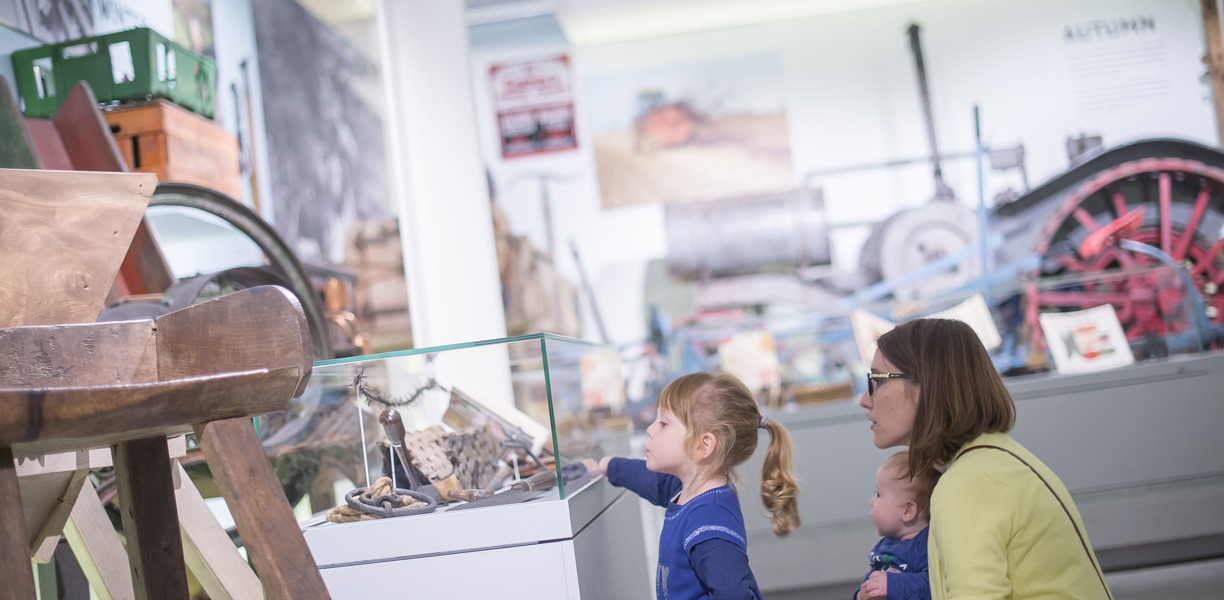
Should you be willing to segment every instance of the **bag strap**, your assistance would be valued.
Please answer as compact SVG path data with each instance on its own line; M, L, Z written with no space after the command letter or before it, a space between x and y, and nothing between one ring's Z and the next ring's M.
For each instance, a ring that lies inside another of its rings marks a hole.
M1015 453L1002 447L991 445L978 445L966 449L960 453L961 455L977 449L995 449L1009 454L1030 469L1053 495L1063 509L1073 527L1090 562L1094 567L1109 600L1113 600L1113 596L1103 578L1102 572L1092 553L1084 536L1066 504L1050 484L1031 464Z

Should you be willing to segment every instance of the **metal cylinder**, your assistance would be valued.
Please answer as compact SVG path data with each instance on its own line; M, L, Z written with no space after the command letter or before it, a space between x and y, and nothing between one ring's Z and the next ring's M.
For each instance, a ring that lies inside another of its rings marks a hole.
M668 244L667 265L674 276L687 279L758 272L766 270L789 270L830 264L828 231L821 189L802 188L789 192L670 206L666 207L666 225Z

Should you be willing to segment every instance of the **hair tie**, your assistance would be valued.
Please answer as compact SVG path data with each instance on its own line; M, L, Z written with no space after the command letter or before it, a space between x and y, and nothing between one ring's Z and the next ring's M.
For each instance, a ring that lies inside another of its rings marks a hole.
M766 416L762 416L759 424L759 428L764 429L767 427L768 419Z

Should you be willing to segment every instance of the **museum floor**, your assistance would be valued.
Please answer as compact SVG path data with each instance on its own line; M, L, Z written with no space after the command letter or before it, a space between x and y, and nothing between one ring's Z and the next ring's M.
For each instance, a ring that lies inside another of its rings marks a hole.
M1116 600L1162 600L1170 598L1192 598L1196 600L1224 599L1224 558L1203 561L1109 573L1106 577ZM767 595L767 600L845 600L851 597L851 590L826 588Z

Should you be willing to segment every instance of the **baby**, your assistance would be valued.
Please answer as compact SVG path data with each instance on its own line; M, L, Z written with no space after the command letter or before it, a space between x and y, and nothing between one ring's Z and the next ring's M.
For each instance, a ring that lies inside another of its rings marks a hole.
M878 470L876 476L876 493L869 501L872 516L879 535L883 536L869 554L870 570L856 594L855 600L882 598L890 600L929 600L931 596L928 579L927 547L930 497L939 475L915 479L910 478L908 450L891 455Z

